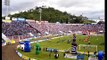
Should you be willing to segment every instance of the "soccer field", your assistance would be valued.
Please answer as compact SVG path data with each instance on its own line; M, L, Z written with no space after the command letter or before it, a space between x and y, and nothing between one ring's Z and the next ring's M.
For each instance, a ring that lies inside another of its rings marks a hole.
M69 36L65 36L58 38L45 41L41 42L40 41L40 45L42 49L45 48L51 48L61 50L66 50L70 49L71 51L72 46L71 48L71 43L72 43L73 36L71 35ZM39 55L36 55L35 53L36 49L33 47L35 47L36 43L34 43L30 45L34 48L32 48L31 51L32 52L22 52L22 51L18 49L19 51L20 52L26 56L37 59L42 60L55 60L54 56L52 55L54 54L53 52L50 58L49 56L49 52L43 51L43 49ZM89 40L87 41L90 41L90 45L97 45L98 47L98 51L102 50L103 52L105 50L104 45L105 44L104 40L104 36L103 35L101 36L90 36ZM76 41L78 45L81 44L86 44L87 46L88 42L84 42L84 39L89 36L85 35L76 35L76 39L77 37ZM59 52L59 58L56 60L71 60L72 59L67 58L65 58L63 57L63 53L61 52ZM69 43L66 42L69 40L72 42ZM85 60L87 60L88 59L86 55L85 58ZM94 51L96 49L93 49L93 53ZM75 60L73 58L72 60ZM86 49L85 51L87 51ZM77 50L78 52L78 49ZM82 52L82 49L81 50Z

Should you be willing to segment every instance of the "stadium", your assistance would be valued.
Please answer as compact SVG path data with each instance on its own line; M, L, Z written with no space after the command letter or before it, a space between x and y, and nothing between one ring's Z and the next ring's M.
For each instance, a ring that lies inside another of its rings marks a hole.
M90 41L90 46L92 45L96 45L97 47L88 47L91 49L88 51L93 52L104 51L104 28L104 24L99 24L101 25L97 24L68 24L54 23L50 23L47 21L40 21L42 22L31 20L27 20L20 18L21 19L11 20L11 22L5 22L3 19L2 24L2 39L3 39L2 45L3 46L2 49L3 49L2 51L9 51L7 52L14 55L11 56L15 56L19 59L20 58L15 51L17 50L18 51L26 56L33 58L37 59L35 58L37 57L33 57L36 56L35 51L35 46L38 41L41 41L40 43L39 43L41 47L41 50L40 55L42 56L40 56L38 54L37 58L41 60L43 59L39 57L43 56L42 54L46 55L48 56L44 57L42 58L47 60L49 59L48 54L50 53L42 50L45 48L51 48L59 50L62 50L63 52L59 52L60 56L61 54L61 58L58 59L60 60L64 60L62 59L66 60L62 56L64 52L65 50L72 51L72 46L71 48L72 44L73 34L76 34L77 42L78 46L77 50L79 50L79 45L82 44L81 47L80 51L82 51L81 54L83 54L85 50L86 54L88 50L88 49L84 45L88 45L89 45L89 41ZM30 47L31 51L28 53L29 52L24 52L19 49L17 49L17 46L20 45L19 42L22 42L27 40L30 40L31 44L31 49ZM3 60L6 59L3 57L7 55L3 52L2 52L3 56L2 54ZM41 40L45 41L43 43ZM71 41L69 42L67 44L67 41ZM86 48L87 49L84 49L82 48ZM53 57L50 58L54 59ZM7 44L3 44L3 43L5 43ZM8 54L7 57L9 57ZM15 57L12 58L15 59ZM68 60L70 59L69 57ZM103 32L101 32L102 30ZM45 57L48 57L48 58L47 58ZM58 38L55 38L56 37ZM32 55L29 55L30 54Z
M102 19L98 18L99 21L98 22L93 20L94 19L90 19L88 15L84 16L86 15L81 14L80 10L82 9L82 8L78 11L74 9L75 10L70 11L70 14L68 10L71 8L66 8L68 9L65 11L60 11L62 10L67 9L63 7L61 10L59 6L59 9L55 9L58 7L50 7L52 4L48 7L47 6L43 4L42 6L37 6L40 2L36 1L37 4L35 8L29 9L25 9L25 11L22 11L19 12L14 14L10 14L9 9L10 7L13 8L10 5L10 0L2 0L6 3L4 4L6 8L5 10L1 10L3 11L7 10L5 16L2 16L2 60L105 60L105 22L103 21L103 17ZM16 2L20 2L20 1L19 1L12 3L16 6L13 6L14 7L13 10L16 8L16 10L19 11L17 8L19 8L19 9L23 8L22 10L29 7L28 5L33 5L34 1L25 1L27 2L21 1L22 2L24 2L19 4ZM96 16L97 15L93 13L97 11L90 12L86 11L83 11L84 13L89 14L90 14L97 19ZM50 2L52 2L47 0L48 1L44 1L45 3ZM57 0L56 2L55 5L59 4ZM74 3L78 1L74 1L70 0ZM66 4L64 1L63 5ZM11 12L15 12L14 11L10 10ZM72 13L76 12L75 15ZM86 1L87 5L85 6L88 6L88 4ZM78 13L79 11L79 16L77 15ZM20 5L18 7L16 5ZM81 3L83 2L78 2ZM11 2L13 2L12 0ZM59 2L61 2L60 0ZM76 5L78 5L77 3ZM77 6L76 8L78 8ZM15 3L17 4L14 4Z

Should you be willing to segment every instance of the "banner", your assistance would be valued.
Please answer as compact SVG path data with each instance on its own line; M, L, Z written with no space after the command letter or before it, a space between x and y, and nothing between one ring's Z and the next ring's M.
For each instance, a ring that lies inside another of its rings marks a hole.
M35 36L31 33L29 33L30 36Z
M97 57L89 57L88 60L98 60Z
M30 59L29 58L29 57L23 55L22 58L26 60Z
M19 52L16 50L16 52L22 59L27 60L37 60L37 59L26 57L28 56L23 55Z
M32 59L29 60L38 60L36 59L30 58Z
M17 53L21 58L22 56L22 54L18 52Z
M13 21L17 21L17 18L12 18Z
M10 17L5 17L5 20L10 20Z
M11 23L13 21L9 20L3 20L3 22L7 23Z
M9 43L10 41L11 40L6 40L6 43Z
M17 18L17 21L25 21L27 19L23 18Z
M15 42L15 40L11 40L11 43L14 44Z

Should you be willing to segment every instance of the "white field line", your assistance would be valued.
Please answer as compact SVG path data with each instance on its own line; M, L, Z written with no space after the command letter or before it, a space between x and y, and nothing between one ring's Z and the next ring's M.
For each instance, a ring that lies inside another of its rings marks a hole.
M62 37L64 36L59 36L61 37L54 37L50 39L39 40L31 42L30 43L42 42L45 41L58 38Z

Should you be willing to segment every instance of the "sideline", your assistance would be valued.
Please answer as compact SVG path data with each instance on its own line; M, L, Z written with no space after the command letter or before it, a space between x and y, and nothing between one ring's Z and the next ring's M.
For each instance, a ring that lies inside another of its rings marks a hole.
M16 50L17 55L21 58L25 60L36 60L38 59L31 58L24 55L19 52L20 51ZM59 36L61 37L56 37L49 39L43 40L39 40L31 42L30 43L40 42L49 40L62 37L64 36ZM19 48L19 45L17 45L17 49Z
M38 59L30 58L22 54L16 50L17 55L21 58L25 60L36 60Z
M65 36L61 36L50 38L50 39L38 40L30 42L31 44L37 42L49 41L49 40L58 38L66 36L64 35ZM28 59L32 60L36 60L38 59L30 58L28 57L23 55L19 52L16 50L16 53L20 56L18 57L22 57L20 58L27 60L25 59L29 60ZM85 52L77 51L78 53L85 54L86 54L87 56L88 52ZM63 50L57 50L60 52L66 52ZM92 52L88 53L91 55L94 53ZM17 47L18 50L19 46L19 44Z

